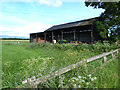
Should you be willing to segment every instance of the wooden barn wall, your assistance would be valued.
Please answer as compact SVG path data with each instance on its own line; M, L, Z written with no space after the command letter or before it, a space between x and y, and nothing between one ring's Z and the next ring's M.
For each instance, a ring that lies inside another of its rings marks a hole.
M36 35L30 34L30 42L34 42L35 36Z
M30 42L41 42L39 43L44 42L44 38L43 35L38 33L39 34L30 34Z

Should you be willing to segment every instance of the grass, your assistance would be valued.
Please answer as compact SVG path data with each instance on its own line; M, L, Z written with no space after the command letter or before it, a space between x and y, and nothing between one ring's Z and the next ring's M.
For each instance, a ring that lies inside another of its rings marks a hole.
M44 44L35 44L31 43L15 42L3 41L2 46L2 67L3 83L3 88L8 87L14 88L14 87L21 84L21 81L32 76L36 76L36 78L38 74L42 74L38 76L43 76L50 73L60 69L67 66L75 63L80 61L102 53L104 52L108 52L109 51L118 48L112 44L111 46L109 43L104 43L102 44L98 42L92 45L83 44L79 45L71 44L55 44L55 45L48 43ZM93 67L95 65L98 65L98 63L93 63ZM15 84L16 82L16 85Z
M93 73L91 73L84 71L83 67L81 70L81 67L78 68L70 71L66 73L61 75L62 76L57 77L52 80L49 80L41 85L37 86L40 87L55 88L53 87L61 88L59 87L66 88L112 88L116 89L114 88L118 89L119 88L119 84L118 82L119 78L118 73L118 59L119 58L115 59L109 63L108 63L104 66L99 69L93 69L96 71ZM98 63L99 62L93 62L95 63L94 65Z
M3 64L6 62L15 62L13 63L18 62L20 62L25 59L27 59L31 57L38 57L39 55L42 56L42 55L34 50L30 50L25 48L27 47L16 44L9 45L8 43L8 45L5 43L3 43L2 47L2 51L3 59L2 57L3 61L2 59Z
M98 78L98 79L95 86L97 86L99 88L118 88L118 78L119 80L118 73L118 59L115 59L115 60L106 65L107 66L102 67L102 69L95 72L94 75L95 76L99 77Z

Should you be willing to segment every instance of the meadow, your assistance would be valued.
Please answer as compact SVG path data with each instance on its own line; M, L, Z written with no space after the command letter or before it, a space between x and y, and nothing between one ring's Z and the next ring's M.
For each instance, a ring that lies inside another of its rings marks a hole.
M13 88L17 86L22 84L22 81L32 76L39 77L49 74L53 72L62 68L78 62L85 59L98 55L102 53L117 49L120 46L116 46L107 42L102 43L98 42L94 44L58 44L44 43L38 44L40 43L33 43L13 41L2 41L2 88L9 88L7 87ZM89 88L93 87L96 88L117 88L118 86L118 58L113 61L109 63L104 67L97 71L94 70L96 67L94 66L101 66L101 64L100 60L88 64L87 68L81 66L80 68L76 69L73 70L57 77L52 80L47 80L49 81L43 84L39 86L41 87L54 88L58 88L62 87L64 88L68 87L75 88L73 87L82 88L86 87ZM86 84L82 85L83 83L77 82L81 80L85 83L86 80ZM88 73L93 70L96 71L93 73ZM110 56L109 56L108 60L112 57Z

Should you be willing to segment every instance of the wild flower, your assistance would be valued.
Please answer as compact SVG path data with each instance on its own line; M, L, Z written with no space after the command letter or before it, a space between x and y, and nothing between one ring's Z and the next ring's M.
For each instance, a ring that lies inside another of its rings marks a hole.
M78 85L74 84L74 88Z
M27 80L23 80L25 81L22 81L22 85L23 84L27 83Z
M86 77L82 77L85 79L86 79Z
M70 87L76 88L76 87L80 88L84 88L89 86L91 84L95 82L93 81L97 79L97 77L93 77L90 73L89 75L81 76L74 77L69 80L69 83L72 83L70 84L71 86ZM92 82L91 83L91 81L92 81Z
M76 77L71 78L74 79L76 79Z
M98 78L94 77L94 81L95 80Z
M80 84L78 87L79 88L81 88Z
M94 81L94 78L91 78L91 81Z
M90 77L91 77L91 74L87 75Z
M86 84L89 85L88 81Z
M82 80L82 82L85 82L85 80Z
M78 78L81 78L81 76L78 76Z

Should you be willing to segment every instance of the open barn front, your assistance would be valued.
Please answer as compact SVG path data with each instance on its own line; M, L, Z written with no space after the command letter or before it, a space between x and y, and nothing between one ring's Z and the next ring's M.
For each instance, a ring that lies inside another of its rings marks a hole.
M92 30L91 26L83 26L85 27L81 26L83 27L79 27L69 28L69 29L64 31L63 34L63 39L67 40L69 42L83 42L90 43L92 40L92 32L91 34Z
M80 37L79 40L81 42L91 42L91 32L81 32L79 36Z
M75 27L77 28L73 27L75 28L70 28L59 30L52 31L46 32L45 33L45 39L46 37L45 41L48 42L53 42L51 41L56 40L56 43L60 43L63 42L67 43L76 42L84 42L89 43L93 40L90 40L93 38L91 38L92 36L91 33L93 31L88 29L88 30L81 28Z

